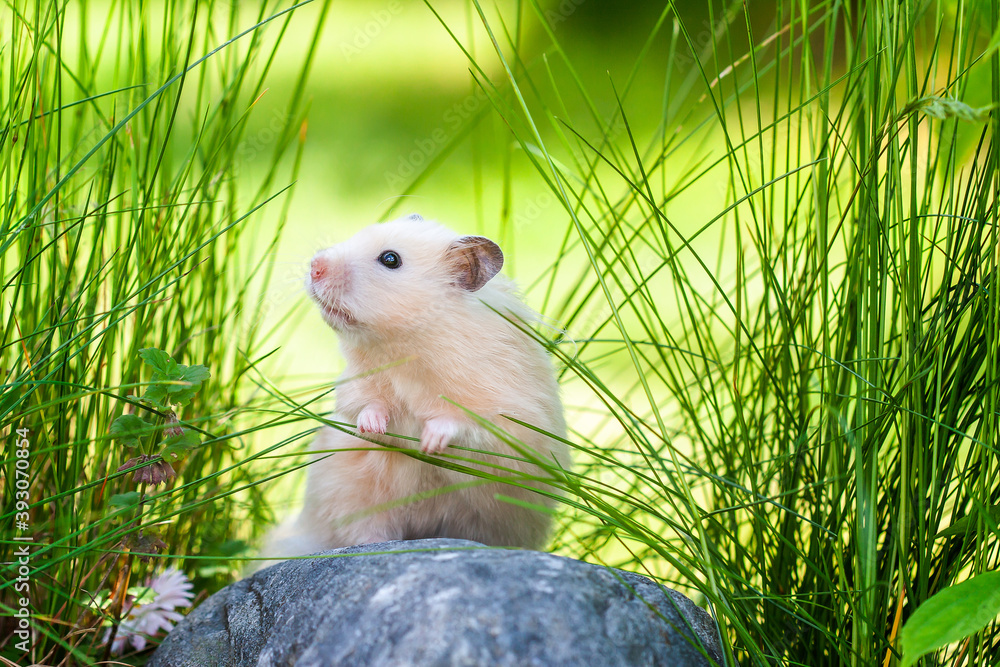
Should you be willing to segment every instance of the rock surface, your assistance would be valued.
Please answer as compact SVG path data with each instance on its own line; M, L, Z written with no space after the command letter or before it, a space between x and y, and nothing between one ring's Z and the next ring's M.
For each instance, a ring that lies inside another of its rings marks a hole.
M308 666L500 665L523 666L667 665L677 667L712 664L706 654L722 664L715 623L708 614L681 594L660 587L645 577L540 552L490 549L474 542L446 538L364 545L325 552L328 557L292 560L274 565L228 587L206 600L168 635L151 660L149 667Z

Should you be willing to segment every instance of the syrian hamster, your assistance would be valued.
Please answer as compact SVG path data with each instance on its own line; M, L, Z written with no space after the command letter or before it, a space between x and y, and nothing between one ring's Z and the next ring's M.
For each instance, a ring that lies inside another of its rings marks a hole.
M555 490L543 482L547 474L462 408L515 437L535 457L565 469L569 464L562 404L550 360L543 346L526 332L540 317L522 302L512 281L499 273L504 259L499 246L485 237L460 235L437 223L412 215L395 221L369 226L348 240L315 254L305 283L324 320L337 334L346 366L335 391L336 410L332 420L357 426L351 433L325 426L314 440L302 514L271 533L262 555L284 558L337 547L393 540L438 537L464 538L498 546L542 548L549 532L550 516L544 512L497 498L499 494L532 504L551 507L554 501L531 489ZM442 459L513 479L514 484L491 481L382 448L379 444L419 450L428 455L452 454L465 460ZM519 425L506 416L536 427L537 431Z

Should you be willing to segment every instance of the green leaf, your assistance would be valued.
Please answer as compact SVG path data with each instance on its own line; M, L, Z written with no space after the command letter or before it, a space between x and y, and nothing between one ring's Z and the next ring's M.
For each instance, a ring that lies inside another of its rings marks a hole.
M140 400L148 402L164 410L168 409L168 394L166 389L166 385L158 384L149 385Z
M212 565L198 568L196 571L199 578L208 578L220 575L232 576L233 570L233 565Z
M217 546L216 550L219 555L232 557L242 553L248 550L250 546L245 540L231 539L222 543Z
M170 402L174 404L186 404L198 391L204 381L211 376L207 367L200 365L193 366L178 366L179 372L176 379L191 384L187 385L173 384L165 386Z
M114 420L110 427L109 432L115 440L128 447L132 448L136 447L140 444L139 439L153 431L153 426L136 415L126 414L120 416Z
M152 602L157 598L158 593L148 586L135 586L128 589L129 594L134 598L133 603L135 605L144 605Z
M95 610L100 610L106 605L110 597L110 592L108 591L102 590L91 596L87 606ZM106 620L105 623L110 624L110 620Z
M944 589L925 601L907 621L901 632L901 643L902 653L901 667L908 667L925 654L967 637L983 628L1000 614L1000 571L985 573L963 582Z
M138 504L140 497L139 491L131 491L125 493L113 495L109 500L109 505L112 507L119 507L126 508Z
M153 383L146 390L142 399L162 407L187 404L195 395L204 381L210 377L209 369L202 365L187 366L179 364L164 351L153 348L145 348L140 351L140 356L146 364L154 369L151 379Z
M946 528L941 530L935 535L935 539L954 536L965 536L970 530L974 530L973 524L978 518L978 513L974 513L962 517ZM987 509L990 518L993 524L1000 523L1000 505L995 505Z
M207 367L202 365L194 365L190 366L180 366L181 372L179 379L190 383L199 385L210 377L210 373Z
M144 348L139 351L139 355L145 363L161 373L166 377L170 377L176 370L177 364L166 352L155 348Z
M183 434L175 435L164 441L165 448L161 450L160 455L164 460L172 462L180 459L187 455L189 451L200 446L201 442L200 438L196 432L191 430L185 430Z

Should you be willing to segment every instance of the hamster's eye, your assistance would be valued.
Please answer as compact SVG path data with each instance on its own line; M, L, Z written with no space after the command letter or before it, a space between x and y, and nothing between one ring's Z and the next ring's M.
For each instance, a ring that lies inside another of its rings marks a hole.
M379 263L390 269L395 269L401 267L401 258L397 252L390 250L386 250L378 258Z

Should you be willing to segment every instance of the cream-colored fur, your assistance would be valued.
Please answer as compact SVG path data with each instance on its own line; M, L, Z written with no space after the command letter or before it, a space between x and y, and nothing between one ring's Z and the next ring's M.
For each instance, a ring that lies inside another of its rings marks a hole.
M315 461L309 466L304 508L297 518L271 533L261 555L285 558L330 548L389 540L434 537L466 538L493 545L539 548L545 543L550 522L546 514L496 499L497 493L550 507L552 502L529 489L501 483L484 483L474 476L442 468L398 452L384 451L370 441L502 465L523 474L542 475L540 468L516 458L518 453L446 400L444 396L513 435L547 461L568 467L568 453L565 444L503 418L510 416L561 437L566 432L558 389L545 349L503 316L530 328L538 316L521 302L511 281L498 274L474 292L462 287L463 271L495 273L501 256L493 243L477 237L462 237L435 223L414 216L366 228L351 239L315 255L306 285L327 321L338 332L346 367L336 391L335 421L357 424L366 439L331 428L322 428L313 444ZM396 252L401 266L390 270L378 260L387 249ZM449 444L492 452L502 456L487 456L454 449ZM420 444L381 433L420 437ZM467 486L442 493L436 491L455 484ZM461 255L462 242L472 242L472 249ZM371 451L323 451L370 447ZM484 240L486 252L474 246Z

